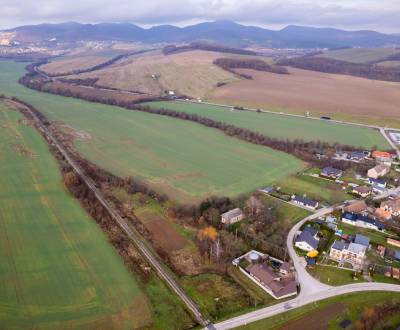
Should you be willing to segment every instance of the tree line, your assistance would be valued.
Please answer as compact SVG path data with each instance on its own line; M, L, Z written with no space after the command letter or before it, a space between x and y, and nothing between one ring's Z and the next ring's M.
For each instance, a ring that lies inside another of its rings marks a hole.
M352 63L344 61L320 57L313 57L305 56L303 57L291 58L283 59L278 62L279 65L288 66L308 70L328 73L349 75L371 79L376 80L400 82L400 68L388 68L372 64Z
M237 48L223 46L201 42L194 42L187 45L182 46L170 45L164 47L162 51L164 55L169 55L185 51L196 50L201 50L217 52L234 54L245 55L255 55L257 54L253 51Z
M274 65L270 65L264 61L259 59L245 59L223 58L218 58L212 63L215 65L227 71L240 76L245 79L252 79L251 75L236 72L234 69L250 69L258 71L269 72L279 74L289 74L289 71L285 68L281 66Z

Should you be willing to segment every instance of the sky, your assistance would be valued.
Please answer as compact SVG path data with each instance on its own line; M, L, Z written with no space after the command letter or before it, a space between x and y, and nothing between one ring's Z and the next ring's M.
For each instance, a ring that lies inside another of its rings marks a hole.
M400 33L400 0L0 0L0 28L9 28L26 24L53 23L72 21L87 23L112 22L128 22L137 24L145 27L163 24L171 24L183 26L205 21L222 20L232 20L242 23L276 29L292 24L310 26L335 27L349 30L368 29L391 33Z

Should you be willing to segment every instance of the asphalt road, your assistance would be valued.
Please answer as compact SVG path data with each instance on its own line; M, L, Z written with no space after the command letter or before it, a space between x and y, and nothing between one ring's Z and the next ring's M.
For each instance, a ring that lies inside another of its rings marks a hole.
M125 219L120 216L118 212L106 199L101 191L96 186L93 180L86 176L84 172L76 162L72 159L64 148L35 114L26 106L17 102L9 100L13 103L29 112L39 126L41 131L45 134L47 138L59 151L74 170L92 191L100 203L106 208L110 215L131 240L157 273L161 279L163 279L180 298L184 302L188 309L192 312L199 324L209 329L214 329L214 327L208 319L204 317L197 306L186 294L150 249L146 244L144 239L136 230L129 226Z

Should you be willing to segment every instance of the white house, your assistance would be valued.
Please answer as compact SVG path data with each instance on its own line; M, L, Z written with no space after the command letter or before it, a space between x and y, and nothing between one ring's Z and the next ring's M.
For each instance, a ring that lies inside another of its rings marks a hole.
M369 178L377 179L384 176L390 172L390 167L386 165L382 164L380 164L370 169L367 174Z
M318 233L316 229L311 227L306 227L297 237L295 241L295 246L300 249L308 252L313 250L317 250L319 241L317 234Z

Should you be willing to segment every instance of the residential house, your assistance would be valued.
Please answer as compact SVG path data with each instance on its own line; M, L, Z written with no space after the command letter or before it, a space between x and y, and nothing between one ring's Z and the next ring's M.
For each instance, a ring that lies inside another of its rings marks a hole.
M354 151L349 154L349 159L355 161L361 161L365 159L366 158L366 154L364 152Z
M348 262L355 266L359 267L363 264L365 257L367 247L363 245L351 242L352 243L347 243L343 241L339 241L335 241L330 250L330 257L335 260L339 262Z
M355 194L363 198L365 198L370 195L371 195L373 190L372 187L366 186L357 186L359 187L354 187L352 191Z
M324 167L321 172L321 176L327 177L329 178L336 179L340 178L343 174L343 172L342 170L331 167Z
M319 203L316 201L305 198L298 196L294 195L293 197L292 195L292 202L298 205L300 205L314 210L318 207Z
M360 214L352 213L348 212L344 212L342 215L342 221L343 223L358 227L370 229L379 231L383 231L385 228L384 224L377 220L373 219L368 216L367 216Z
M297 237L295 241L295 246L300 249L308 252L314 250L316 250L318 247L319 240L317 235L318 231L314 228L310 227L306 227Z
M366 236L360 234L356 234L356 235L353 241L354 243L366 246L368 248L370 243L370 239Z
M240 208L236 208L234 209L229 211L221 215L221 222L226 225L230 225L242 220L244 218L244 214L242 210Z
M400 216L400 198L395 198L397 199L390 199L382 202L380 207L384 210L388 212L393 216Z
M378 219L382 221L385 221L390 220L392 216L391 212L384 210L386 209L381 208L377 208L374 213L374 216Z
M291 276L282 278L281 276L265 263L255 263L250 265L246 267L246 271L249 276L259 285L272 296L276 299L281 299L289 297L297 294L297 283L294 276Z
M356 213L363 213L367 211L368 209L368 207L365 201L364 200L360 200L351 203L343 208L345 212Z
M382 164L380 164L368 170L367 175L370 178L377 179L386 175L390 172L390 167L386 165Z
M379 188L385 189L386 187L386 183L385 181L380 179L368 178L368 182L372 187L373 189L378 187Z
M376 150L372 152L371 157L376 159L385 158L390 158L390 159L392 158L392 154L391 153L377 150Z

